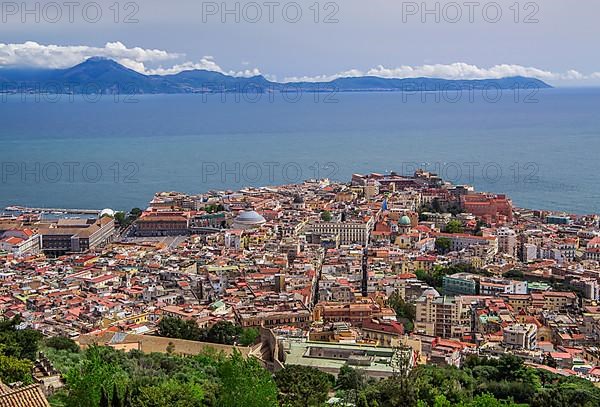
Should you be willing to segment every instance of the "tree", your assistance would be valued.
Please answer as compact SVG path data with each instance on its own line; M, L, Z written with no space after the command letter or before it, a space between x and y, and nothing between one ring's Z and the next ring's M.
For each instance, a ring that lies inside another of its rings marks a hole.
M173 353L175 349L175 347L174 343L170 341L167 346L166 349L168 355L169 353L169 355Z
M356 407L369 407L368 401L365 394L363 393L361 393L358 398L358 400L356 404Z
M194 320L186 320L170 317L163 317L158 325L158 335L163 337L199 341L202 335L202 331Z
M272 406L277 406L277 387L270 373L263 368L256 359L252 358L244 359L239 352L235 351L231 356L222 362L218 368L219 376L221 380L221 387L217 401L217 406L222 407L247 406L263 406L267 407Z
M475 397L470 403L464 404L465 407L504 407L517 406L513 403L506 403L498 400L492 395L488 393L484 393Z
M477 220L475 229L474 229L473 233L478 236L480 236L484 233L482 231L483 227L487 226L486 223L480 220Z
M115 221L122 227L126 226L126 215L124 212L120 211L118 212L116 212L114 216Z
M345 400L349 401L351 400L356 404L360 403L360 398L361 392L365 385L366 379L363 371L345 365L341 367L336 380L336 389L342 390L345 394Z
M378 402L383 406L391 406L414 407L416 406L418 401L415 390L413 386L413 380L411 376L395 375L380 381L377 385Z
M388 299L388 305L395 310L397 316L399 320L403 322L404 327L406 331L412 331L415 318L416 318L416 305L406 302L401 296L398 291L393 292Z
M451 366L438 367L430 365L418 366L413 372L414 383L414 387L417 393L418 399L427 403L427 405L434 405L437 396L443 395L448 401L454 405L471 399L474 391L476 382L468 372Z
M102 356L103 350L98 347L92 347L86 351L85 359L83 359L79 365L71 369L65 376L66 383L68 388L68 395L66 401L67 407L95 407L99 405L102 398L102 393L106 391L106 397L109 401L112 395L108 393L109 389L113 389L115 385L125 386L127 377L120 365L104 360Z
M441 237L440 238L436 238L435 244L436 250L442 254L445 254L450 251L451 245L451 241L449 238Z
M461 222L455 219L448 221L448 223L445 227L445 231L448 233L462 233L465 231Z
M80 349L76 342L69 338L60 336L52 337L45 340L45 345L49 347L53 348L57 350L65 350L72 353L79 353Z
M101 390L101 395L99 405L101 407L111 407L110 405L108 393L104 387Z
M543 364L553 368L557 368L558 366L558 364L555 358L549 353L547 353L546 355L545 353L543 360Z
M452 404L448 401L444 395L439 395L435 397L433 407L452 407Z
M328 212L327 210L321 213L321 220L326 222L330 222L332 219L332 215L329 210Z
M120 397L119 394L119 390L117 387L116 381L113 385L112 397L111 402L111 407L123 407L123 402Z
M325 402L334 382L333 376L308 366L290 365L275 374L275 381L279 389L279 398L282 405L293 407L300 407L319 406Z
M207 342L214 343L232 345L234 344L238 335L240 334L241 328L228 321L219 321L208 329L203 332L201 336L202 340Z
M17 329L17 326L21 325L22 321L21 316L18 315L11 319L5 319L0 322L0 352L5 355L14 357L17 359L27 359L34 361L37 357L39 342L42 338L42 333L31 329Z
M140 387L132 397L131 404L132 407L162 407L166 406L181 407L199 407L203 406L204 394L201 386L194 383L183 383L176 380L167 380L159 384Z
M343 390L354 390L358 391L362 389L365 380L363 372L346 365L341 367L336 380L336 388Z
M0 355L0 380L5 383L23 382L25 384L33 383L32 374L31 374L33 365L31 361L18 359L11 356Z
M523 279L524 277L524 272L516 269L513 269L504 274L504 277L514 279Z
M258 329L254 328L247 328L242 330L242 332L239 338L239 341L240 345L245 346L250 346L256 343L260 335Z

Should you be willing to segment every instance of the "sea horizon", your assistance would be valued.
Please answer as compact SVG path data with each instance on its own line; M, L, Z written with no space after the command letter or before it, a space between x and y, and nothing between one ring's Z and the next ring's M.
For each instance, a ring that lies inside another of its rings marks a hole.
M594 106L600 105L600 88L571 88L542 89L534 94L505 92L496 100L490 96L462 94L462 99L455 102L449 94L403 94L399 92L346 92L333 95L328 101L323 95L303 94L295 100L261 98L257 102L239 95L141 95L117 97L106 94L94 102L80 96L36 100L33 95L5 95L1 117L4 129L0 138L6 151L2 171L3 194L0 206L18 205L31 207L110 208L121 210L144 206L153 193L164 190L197 193L292 183L315 177L329 177L336 181L349 181L352 173L394 171L406 175L418 167L435 172L457 184L471 184L479 191L507 194L520 207L561 211L583 214L600 212L600 205L594 196L599 182L594 179L593 152L599 147L600 119L595 115ZM572 149L574 145L587 146L583 149Z

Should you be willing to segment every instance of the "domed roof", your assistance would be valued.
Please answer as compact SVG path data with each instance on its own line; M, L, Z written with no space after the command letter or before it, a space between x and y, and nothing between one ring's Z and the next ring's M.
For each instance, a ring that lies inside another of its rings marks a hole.
M107 209L103 209L100 213L100 217L107 216L114 217L115 213L115 211L109 208L105 208Z
M236 217L234 221L238 223L247 224L261 224L266 222L265 218L256 212L254 211L243 211Z
M295 195L293 201L293 203L299 204L300 203L304 203L304 200L301 195Z
M423 291L422 296L422 297L426 297L431 296L435 298L437 298L441 296L439 292L435 289L430 287L430 288L427 289Z
M405 215L401 217L399 223L402 226L410 226L411 224L411 219L407 216Z

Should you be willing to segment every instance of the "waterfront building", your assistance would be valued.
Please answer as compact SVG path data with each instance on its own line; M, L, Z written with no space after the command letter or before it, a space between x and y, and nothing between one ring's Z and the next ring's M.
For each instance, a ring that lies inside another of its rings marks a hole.
M103 217L99 219L61 219L52 223L42 225L39 230L39 234L41 235L42 249L45 254L51 256L60 256L69 253L79 253L99 247L112 241L115 233L115 228L114 219L107 217Z

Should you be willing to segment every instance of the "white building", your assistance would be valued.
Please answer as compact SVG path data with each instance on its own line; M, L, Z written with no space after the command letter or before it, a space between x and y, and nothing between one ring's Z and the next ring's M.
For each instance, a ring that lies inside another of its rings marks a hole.
M17 257L29 255L34 255L39 253L41 249L41 239L40 235L28 229L24 229L20 230L17 229L13 230L9 230L0 235L0 251L3 251L11 253Z
M374 225L374 218L370 217L367 221L363 221L355 220L335 222L336 221L328 222L320 221L310 224L307 231L315 235L328 235L339 236L339 240L341 245L356 244L364 244L368 242L369 236Z
M517 235L515 231L507 227L502 227L497 230L498 244L498 251L509 255L515 257L517 256Z
M503 328L503 343L505 346L517 349L524 349L531 350L537 348L537 326L533 324L514 324Z

